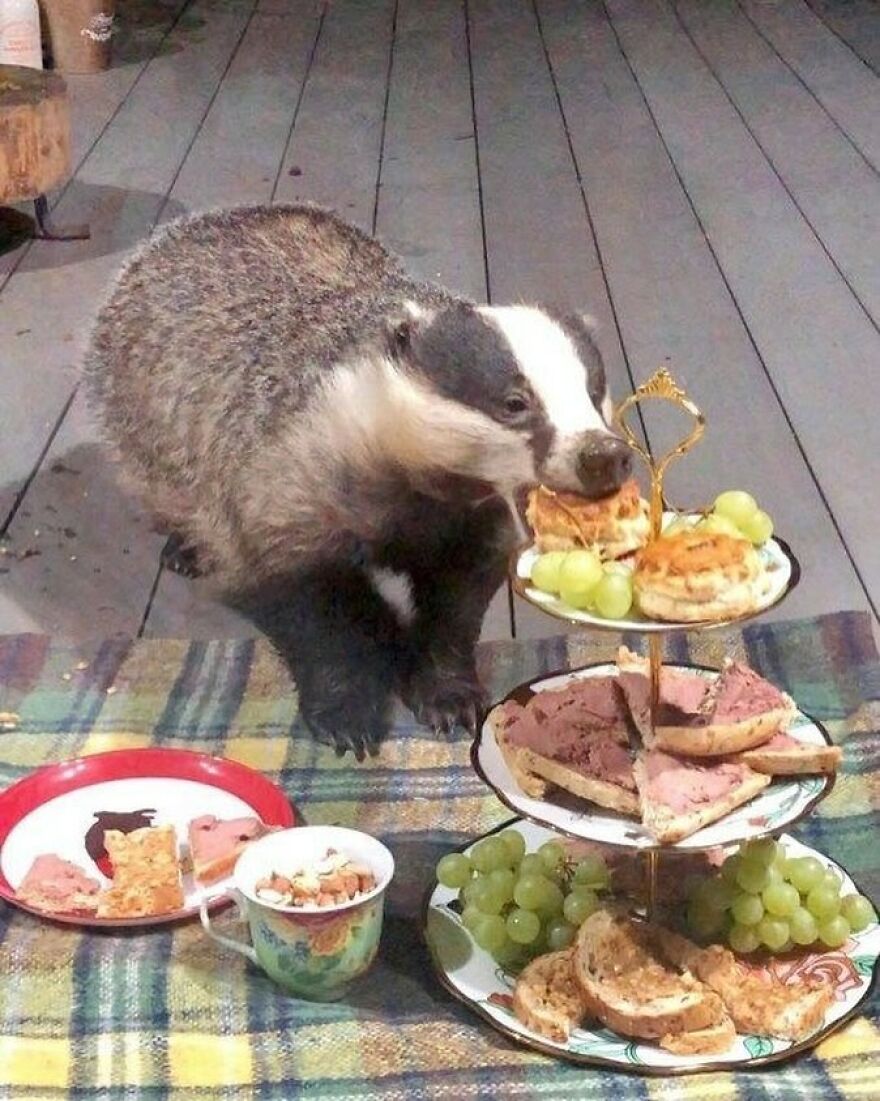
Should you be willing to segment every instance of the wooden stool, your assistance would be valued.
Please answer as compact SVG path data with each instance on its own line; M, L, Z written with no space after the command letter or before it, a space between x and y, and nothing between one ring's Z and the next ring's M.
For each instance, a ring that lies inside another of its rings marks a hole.
M0 65L0 206L33 199L36 219L35 237L47 239L82 239L89 236L88 227L55 228L50 217L45 193L64 182L70 176L70 126L66 84L57 73L16 66Z

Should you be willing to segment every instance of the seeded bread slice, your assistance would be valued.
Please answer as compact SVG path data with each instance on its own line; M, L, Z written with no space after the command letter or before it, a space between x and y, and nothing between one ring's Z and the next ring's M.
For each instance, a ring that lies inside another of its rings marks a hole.
M585 1016L584 998L572 972L573 949L541 955L527 965L519 975L513 995L513 1005L517 1018L531 1030L556 1042L563 1043L568 1039L572 1029L580 1025Z
M843 752L839 746L803 744L800 745L775 747L766 745L740 753L736 759L743 762L756 772L773 776L787 775L827 774L836 772Z
M631 817L638 817L640 812L638 795L633 791L612 782L588 776L581 772L562 763L538 754L527 748L519 749L521 765L532 775L540 777L557 787L597 805Z

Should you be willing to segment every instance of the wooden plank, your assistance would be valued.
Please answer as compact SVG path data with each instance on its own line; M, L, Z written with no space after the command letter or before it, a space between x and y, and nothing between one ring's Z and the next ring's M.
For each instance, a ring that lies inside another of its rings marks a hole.
M676 10L689 37L724 88L800 210L875 323L880 321L880 177L867 165L819 105L761 37L732 0L705 5L697 0L680 0Z
M793 69L876 170L880 171L880 109L876 77L816 16L801 0L740 0L742 9L785 61Z
M232 205L269 202L319 28L319 15L264 14L258 9L174 184L165 217L179 205L192 210ZM146 636L217 638L252 636L255 631L244 619L215 601L209 585L187 580L163 570L143 628Z
M832 32L836 35L867 65L880 76L880 14L875 0L825 0L807 0L811 8Z
M524 0L472 0L469 7L473 76L491 298L496 303L540 300L596 315L601 325L599 339L612 387L620 395L630 390L630 382L590 227L531 4ZM515 608L517 637L540 637L561 633L566 626L518 600Z
M98 77L94 75L64 74L70 104L73 177L96 141L140 77L155 52L161 48L163 41L189 0L148 0L143 6L127 13L120 36L114 43L114 65ZM32 245L26 241L19 248L0 255L0 290ZM63 187L50 197L50 206L54 207L64 191Z
M169 188L251 15L251 4L230 3L219 9L200 3L192 10L209 15L203 35L192 41L184 29L169 36L170 53L157 57L90 154L79 175L58 204L58 217L70 221L90 221L94 228L90 241L64 243L36 242L4 290L0 312L0 343L7 351L0 363L0 386L16 417L0 436L0 466L7 480L0 492L0 516L6 516L24 482L40 458L44 442L76 383L76 364L98 302L124 251L137 242L153 225ZM141 611L156 572L145 572L140 590ZM27 518L20 512L9 531L16 541ZM51 594L60 604L70 600L63 588ZM106 519L107 531L119 538L121 530L110 525L111 512ZM126 609L127 630L136 630L141 619L131 620ZM58 457L57 447L47 456L50 463ZM120 514L122 535L127 535L126 522Z
M429 8L415 0L402 0L398 8L393 66L388 102L381 184L378 199L376 229L379 237L402 257L413 276L437 282L476 301L486 300L486 280L469 81L465 17L461 0L439 0ZM484 617L482 639L511 638L508 588L502 587Z
M669 9L654 0L609 0L608 6L618 34L695 209L810 464L827 499L868 594L880 601L880 552L871 511L865 507L864 487L880 479L880 429L873 397L865 385L865 367L880 358L880 336L844 284L722 92L691 46ZM744 405L743 418L754 414Z
M278 202L311 201L333 209L368 232L372 232L389 60L393 32L394 0L335 0L327 6L321 37L293 133L281 167L274 199Z
M864 596L739 313L601 7L584 10L577 0L541 0L538 9L588 198L624 340L636 381L642 381L665 359L708 416L708 432L694 453L670 469L669 484L673 500L698 504L711 500L721 489L733 486L753 489L772 514L779 529L795 546L808 581L774 614L776 618L813 614L864 604ZM656 415L649 413L648 430L659 451L672 441L659 435ZM785 470L785 477L767 477L767 471Z

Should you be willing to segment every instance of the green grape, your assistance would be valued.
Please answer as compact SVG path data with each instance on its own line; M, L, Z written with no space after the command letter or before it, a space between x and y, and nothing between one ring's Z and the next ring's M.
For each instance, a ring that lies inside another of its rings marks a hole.
M562 871L565 855L565 851L562 845L556 841L548 841L540 846L537 852L542 861L544 868L544 874L556 874Z
M812 915L822 922L834 917L839 911L841 903L840 897L836 890L831 889L823 881L806 895L806 907Z
M744 862L753 863L768 868L773 865L780 850L779 845L771 838L764 838L748 842L741 851Z
M508 829L501 832L497 835L498 839L505 843L508 849L508 853L513 863L516 864L522 860L525 852L525 841L522 835L517 831L513 829Z
M774 862L767 870L768 876L768 886L775 884L783 884L786 882L783 870L779 864Z
M475 905L470 904L464 907L461 914L461 921L465 928L472 932L483 916L482 911Z
M573 607L581 609L588 607L592 599L593 592L602 576L602 567L598 555L588 550L576 550L568 553L560 569L559 578L559 593L562 600Z
M481 849L478 860L475 854L472 858L472 862L479 872L488 872L501 868L509 868L513 862L511 858L510 851L506 843L497 837L490 837L481 842Z
M516 878L515 874L512 869L506 868L492 870L487 877L490 885L502 897L504 905L513 899L513 891Z
M536 853L527 853L522 858L518 869L520 877L531 875L544 875L544 863L540 856Z
M468 902L478 908L483 914L496 915L500 913L504 906L506 901L503 893L489 881L488 877L484 877L479 882Z
M823 883L831 890L840 893L842 886L842 876L834 870L830 868L826 868L823 873Z
M725 923L725 914L721 911L701 906L697 902L688 907L687 916L688 924L691 929L698 937L706 939L714 937L724 929Z
M792 914L789 919L789 928L792 941L799 945L808 945L813 943L818 935L818 923L811 913L800 905Z
M729 490L719 494L714 501L713 509L718 515L726 517L739 527L756 513L758 507L755 498L749 493L739 490Z
M756 926L764 916L764 907L761 896L745 893L738 896L732 903L731 912L736 923L746 926Z
M493 955L504 947L508 940L506 924L504 918L498 915L484 915L482 920L476 927L473 933L474 939L479 947Z
M544 886L552 886L545 876L530 875L521 875L514 887L513 899L517 906L527 910L536 910L540 908L540 904L544 896Z
M720 870L721 878L726 882L734 886L737 886L737 878L739 870L742 864L742 858L737 854L732 854L726 858Z
M562 912L565 897L559 886L551 880L545 878L545 885L541 885L541 899L538 906L538 910L545 916L554 916Z
M762 894L762 900L767 911L775 916L784 917L789 917L800 907L800 897L796 888L789 884L780 881L771 883L765 889Z
M530 578L534 586L544 592L558 594L560 583L560 568L567 555L565 551L555 551L542 554L534 561L531 569Z
M633 601L633 587L631 578L622 574L611 572L604 575L595 587L592 599L597 613L601 618L618 620L625 617L631 609Z
M728 931L728 943L732 950L738 953L746 954L756 951L762 942L754 926L740 924L735 922Z
M858 894L852 894L842 898L841 909L841 914L848 922L852 932L856 933L860 932L876 920L872 904L865 896Z
M736 539L743 539L743 534L739 528L732 520L727 517L717 513L711 513L700 523L700 529L707 532L724 534Z
M607 886L610 878L608 869L602 857L597 855L587 855L580 860L576 866L573 875L573 883L592 887L598 889Z
M533 911L517 907L507 915L506 923L507 933L511 940L518 944L524 945L533 943L540 933L541 923L537 914Z
M592 891L585 890L567 895L563 904L563 913L565 920L578 927L593 913L599 908L599 902L597 896Z
M482 876L477 875L459 891L459 900L463 906L470 904L475 904L476 894L483 889L481 885L484 881Z
M807 894L811 889L819 884L823 880L824 870L822 864L815 857L805 856L807 857L794 858L788 862L786 866L787 876L791 884L802 894Z
M845 943L850 934L850 926L848 922L842 915L838 914L826 920L819 925L818 932L819 939L829 948L839 948Z
M698 889L695 898L701 905L714 910L724 911L730 907L736 896L736 889L719 877L714 877L703 881Z
M766 914L754 928L762 943L772 951L777 951L789 940L789 924L782 919Z
M739 525L742 532L755 546L761 545L771 538L774 529L772 520L766 512L759 510L748 521Z
M522 946L509 939L498 951L492 954L494 959L502 969L514 975L520 971L526 961L527 957Z
M451 889L459 889L465 886L471 879L473 870L470 861L463 853L451 853L441 858L437 865L436 874L439 883Z
M562 950L570 946L574 940L576 933L575 927L567 922L559 919L554 919L547 926L546 935L547 947L552 951Z
M743 890L758 895L768 885L770 878L768 868L762 864L747 862L744 857L736 875L736 883Z

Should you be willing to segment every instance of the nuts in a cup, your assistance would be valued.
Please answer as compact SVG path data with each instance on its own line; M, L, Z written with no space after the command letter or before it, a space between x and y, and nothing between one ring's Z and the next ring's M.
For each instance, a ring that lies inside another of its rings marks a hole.
M274 871L268 876L258 880L255 885L255 893L258 899L271 904L298 907L327 907L346 904L373 890L376 885L376 877L369 868L352 860L329 847L323 857L308 864L302 865L287 874Z

